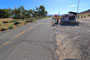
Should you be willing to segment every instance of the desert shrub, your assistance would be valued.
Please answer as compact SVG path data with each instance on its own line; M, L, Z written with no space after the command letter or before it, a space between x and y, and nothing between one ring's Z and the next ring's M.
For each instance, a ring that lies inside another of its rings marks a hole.
M40 19L40 17L35 17L35 19Z
M9 21L5 21L2 23L9 23Z
M16 25L20 24L20 22L14 22L14 25Z
M0 25L3 25L2 21L1 23L0 21Z
M54 19L56 18L51 18Z
M14 21L8 21L12 23L12 22L16 22Z
M17 22L15 21L20 21L22 19L15 19L12 21Z
M21 19L21 15L18 13L14 15L13 18L14 19Z
M34 20L34 18L29 19L32 20Z
M21 23L26 23L26 21L21 21Z
M7 27L2 27L0 30L3 31L7 30Z
M34 20L34 18L29 18L31 19L26 20L26 22L33 22Z
M19 22L25 24L27 23L25 19L24 21Z
M13 24L12 24L8 26L8 29L13 29Z
M24 24L27 24L25 20Z
M31 20L26 20L26 22L34 22Z

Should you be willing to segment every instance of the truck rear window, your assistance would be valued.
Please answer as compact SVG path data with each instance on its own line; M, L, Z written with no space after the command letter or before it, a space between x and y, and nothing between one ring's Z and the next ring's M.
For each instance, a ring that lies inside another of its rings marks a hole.
M70 15L69 20L75 20L75 16L71 16Z

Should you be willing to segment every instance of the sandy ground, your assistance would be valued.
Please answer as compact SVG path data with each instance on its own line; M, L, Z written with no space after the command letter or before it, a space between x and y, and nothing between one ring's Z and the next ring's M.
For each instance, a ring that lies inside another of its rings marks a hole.
M56 38L57 44L58 48L57 46L57 51L56 51L59 57L59 59L58 60L70 59L74 60L73 59L79 60L77 59L81 59L81 57L88 55L90 50L89 48L88 50L89 47L87 46L90 46L90 20L79 20L80 24L79 26L73 26L71 25L67 26L63 26L59 25L55 27L54 25L54 29L56 33ZM90 60L90 57L84 57L83 59L84 60L84 58L89 58ZM81 51L83 55L81 56Z

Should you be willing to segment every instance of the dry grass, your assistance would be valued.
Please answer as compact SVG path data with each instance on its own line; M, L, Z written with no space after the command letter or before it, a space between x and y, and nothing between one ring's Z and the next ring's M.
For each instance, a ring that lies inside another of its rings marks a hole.
M1 20L0 18L0 22L8 21L12 21L14 19L10 18L2 18Z
M0 24L1 22L0 29L0 33L2 29L5 28L7 30L9 30L9 28L15 29L15 28L25 25L25 21L19 20L21 21L17 21L21 23L17 25L14 25L14 22L2 23L3 22L8 21L12 21L14 19L10 18L4 18L6 19L1 19Z
M11 29L14 29L18 27L23 26L26 24L27 24L32 22L28 22L25 20L31 20L29 19L24 20L18 19L7 18L4 18L0 19L0 32L3 31ZM20 24L15 25L15 22L18 22ZM34 22L34 21L33 20L33 22Z

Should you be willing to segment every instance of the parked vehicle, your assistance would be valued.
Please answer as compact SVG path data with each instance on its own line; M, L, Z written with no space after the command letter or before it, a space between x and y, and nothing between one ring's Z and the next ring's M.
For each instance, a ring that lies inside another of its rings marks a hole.
M74 24L78 25L79 23L76 19L76 14L72 12L71 12L68 14L63 15L61 19L60 24Z

